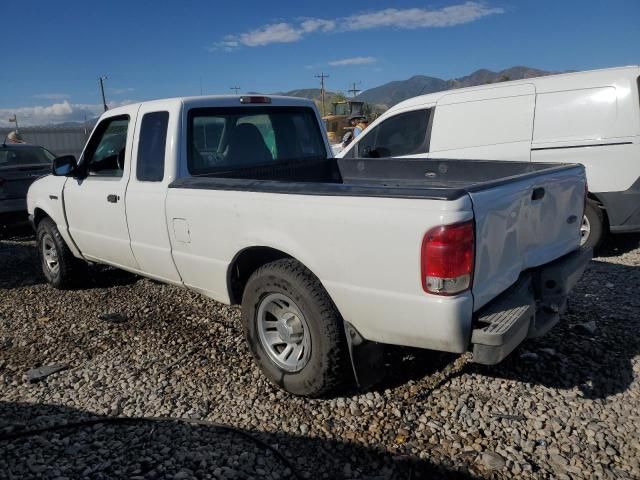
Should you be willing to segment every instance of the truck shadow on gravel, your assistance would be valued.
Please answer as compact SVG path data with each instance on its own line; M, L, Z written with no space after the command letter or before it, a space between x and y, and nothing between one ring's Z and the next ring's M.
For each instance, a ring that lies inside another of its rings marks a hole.
M470 474L414 457L402 456L354 444L307 436L297 436L281 432L268 433L210 424L187 423L178 419L155 420L149 419L124 420L120 418L96 415L90 412L57 405L0 402L0 477L5 478L115 478L209 478L245 479L266 476L283 479L321 478L418 479L471 479Z
M0 238L0 264L2 268L0 275L0 289L7 289L46 284L41 268L32 231L12 226L10 233L5 232L5 236ZM86 282L77 288L83 290L87 289L104 288L131 285L142 278L126 271L100 265L93 265L89 267Z
M410 389L416 382L420 381L421 396L426 395L425 388L431 391L455 376L461 374L460 370L455 368L455 363L459 355L415 348L390 345L386 345L384 357L384 376L375 384L365 391L376 391L380 393L387 389L406 388ZM355 390L349 393L357 394Z
M559 389L570 390L577 388L577 395L593 399L601 399L626 391L634 380L632 360L640 353L640 316L640 296L637 289L640 284L640 267L599 261L597 259L591 262L583 277L569 298L568 310L549 334L538 339L526 341L501 364L491 367L469 364L465 370L488 376L512 379Z
M621 234L609 236L605 241L601 249L596 253L596 257L601 257L605 258L614 257L631 251L640 247L640 234L636 233L629 233L625 234Z

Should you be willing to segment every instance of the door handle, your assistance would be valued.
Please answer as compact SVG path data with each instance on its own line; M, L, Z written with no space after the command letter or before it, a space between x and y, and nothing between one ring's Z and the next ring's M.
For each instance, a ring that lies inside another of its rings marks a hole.
M119 201L119 196L115 194L109 194L107 197L107 201L111 203L117 203L118 199Z
M545 194L545 189L542 187L538 187L533 190L531 198L533 202L534 201L539 200L543 198Z

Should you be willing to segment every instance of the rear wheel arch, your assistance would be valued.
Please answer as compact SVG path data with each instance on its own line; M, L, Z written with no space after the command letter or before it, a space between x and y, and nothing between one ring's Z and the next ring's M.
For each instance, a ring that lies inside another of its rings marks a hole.
M599 197L591 192L587 192L587 201L581 229L582 241L582 245L588 247L592 248L597 251L601 246L609 232L609 218L607 213L606 206ZM589 229L588 237L584 236L582 231L585 227Z
M304 265L302 262L293 256L281 250L272 247L264 246L252 246L239 251L235 256L229 265L227 272L227 287L231 305L237 305L242 303L242 297L248 281L252 274L261 267L276 260L285 259L289 258L295 260Z
M597 195L589 191L587 195L588 200L590 200L598 205L603 214L605 225L604 223L604 228L607 233L609 230L609 218L607 208L604 201Z

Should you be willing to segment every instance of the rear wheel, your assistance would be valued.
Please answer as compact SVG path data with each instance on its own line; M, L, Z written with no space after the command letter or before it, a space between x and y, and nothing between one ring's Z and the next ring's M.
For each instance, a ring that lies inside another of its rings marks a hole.
M83 277L86 270L86 262L80 260L73 256L59 232L54 222L49 218L45 218L37 225L37 246L42 266L43 273L49 284L56 288L62 289L77 285Z
M246 340L257 363L271 381L290 393L305 396L321 396L340 386L347 379L348 355L342 320L336 308L317 278L300 263L292 259L281 259L259 268L250 278L243 293L242 316Z
M588 248L593 248L594 250L600 247L604 238L606 230L606 225L604 213L598 204L591 200L587 200L587 201L580 231L581 235L581 246Z

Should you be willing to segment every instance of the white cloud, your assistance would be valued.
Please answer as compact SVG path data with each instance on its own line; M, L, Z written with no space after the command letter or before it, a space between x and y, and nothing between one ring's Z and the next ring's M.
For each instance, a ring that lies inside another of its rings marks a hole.
M42 94L37 94L32 96L35 98L49 100L64 100L70 98L70 95L59 93L44 93Z
M313 19L305 19L300 25L301 29L306 33L310 33L316 31L329 32L335 29L337 23L333 20Z
M103 113L103 108L101 104L87 104L71 103L66 100L62 102L44 106L9 108L0 108L0 127L11 127L16 125L7 120L15 114L17 116L19 125L24 126L44 125L68 122L82 122L88 119L96 117ZM110 102L108 107L112 108L134 102L130 100L124 100L120 102Z
M355 57L336 60L328 62L328 65L333 66L340 66L357 65L370 64L378 62L377 58L370 56L358 56L360 57Z
M342 19L341 24L342 28L347 31L354 31L388 27L406 29L448 27L472 22L490 15L505 13L502 8L491 8L482 3L472 2L467 2L463 4L446 7L436 10L431 10L418 8L402 9L389 8L379 11L349 16Z
M275 43L286 43L295 42L301 39L303 34L311 30L306 31L302 28L297 28L285 22L269 24L253 30L242 33L238 35L228 35L221 41L208 48L208 50L213 51L218 50L231 51L243 46L252 47L263 46ZM321 27L308 25L307 28L319 28Z
M295 28L287 23L278 23L264 26L258 29L243 33L239 37L239 42L243 45L251 47L267 45L273 43L286 43L298 41L302 36L303 31Z
M256 29L234 35L227 35L220 41L213 44L208 50L213 51L219 50L232 51L243 46L248 47L264 46L275 43L290 43L299 41L307 35L313 33L319 33L358 31L379 28L413 29L422 28L435 28L448 27L473 22L488 16L504 13L504 9L497 7L491 7L482 2L468 1L467 2L438 9L416 8L399 9L393 8L367 12L333 19L305 18L290 22L283 22L268 24Z

